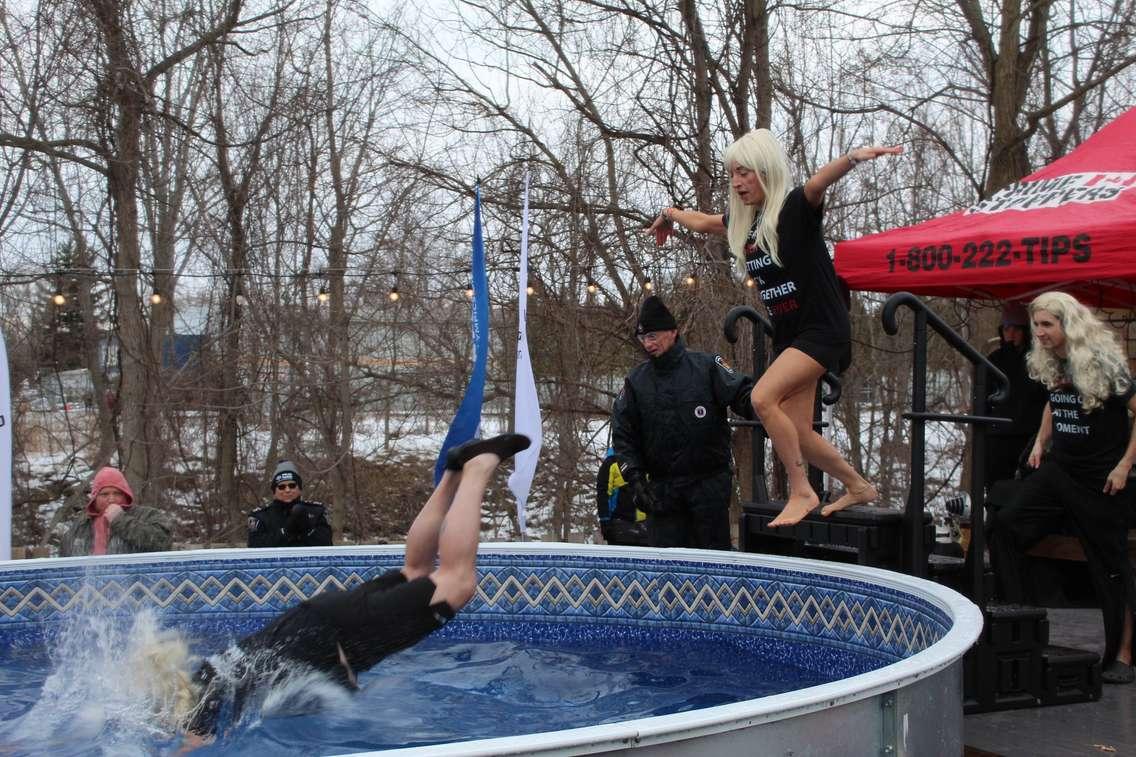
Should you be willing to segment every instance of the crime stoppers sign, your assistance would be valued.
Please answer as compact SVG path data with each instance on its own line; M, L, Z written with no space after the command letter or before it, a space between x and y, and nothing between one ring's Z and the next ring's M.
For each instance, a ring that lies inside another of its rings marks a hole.
M1136 307L1136 107L1116 119L1063 158L965 210L915 225L836 244L836 271L852 289L884 292L905 291L926 295L999 299L1023 298L1051 288L1065 288L1091 306Z

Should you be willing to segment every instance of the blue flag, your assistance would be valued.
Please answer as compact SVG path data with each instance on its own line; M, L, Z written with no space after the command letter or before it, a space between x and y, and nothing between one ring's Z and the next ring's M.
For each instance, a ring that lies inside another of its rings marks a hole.
M480 190L479 184L475 189L474 226L471 274L473 287L472 314L472 339L474 347L474 365L464 396L443 443L435 468L435 485L440 481L444 472L446 452L451 448L474 438L479 428L485 384L489 342L489 322L488 285L481 219Z

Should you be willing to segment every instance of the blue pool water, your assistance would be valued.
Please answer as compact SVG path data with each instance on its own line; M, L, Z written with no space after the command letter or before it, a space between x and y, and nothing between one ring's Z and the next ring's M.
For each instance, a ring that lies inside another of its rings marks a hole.
M194 754L332 754L542 732L681 712L750 699L828 682L844 674L817 664L811 670L782 663L773 648L752 648L722 635L665 639L621 634L617 626L608 633L579 638L570 626L546 627L539 637L521 641L485 632L485 624L452 623L442 635L431 636L412 649L389 658L360 677L361 690L353 695L333 686L310 685L280 701L266 701L245 712L238 724L216 743ZM89 643L90 632L71 633L45 647L10 650L0 656L0 748L7 754L54 754L59 755L175 753L182 740L162 728L130 698L131 674L117 648L130 643L120 630L99 627L102 643ZM219 651L224 640L193 644L198 655Z

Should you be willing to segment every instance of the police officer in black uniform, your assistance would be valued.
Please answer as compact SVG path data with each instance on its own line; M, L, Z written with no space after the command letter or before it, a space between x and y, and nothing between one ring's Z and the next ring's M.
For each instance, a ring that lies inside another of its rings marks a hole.
M248 547L332 546L332 531L326 517L326 509L322 503L302 500L302 480L294 464L286 459L278 463L272 479L273 501L251 513L248 522Z
M648 297L641 307L636 334L649 359L631 371L614 406L612 419L613 445L627 482L639 508L647 512L648 545L731 550L729 503L732 487L732 458L726 408L750 420L754 416L749 396L754 384L752 377L736 373L719 356L687 350L678 333L674 317L659 298Z

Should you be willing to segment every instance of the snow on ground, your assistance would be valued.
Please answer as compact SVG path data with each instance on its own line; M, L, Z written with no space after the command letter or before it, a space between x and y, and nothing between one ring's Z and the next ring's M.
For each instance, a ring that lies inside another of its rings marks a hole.
M13 463L17 492L30 489L55 490L70 488L93 477L89 457L95 452L90 440L95 414L81 410L29 411L22 420L23 446ZM363 459L379 460L388 456L413 456L432 460L443 443L450 421L406 415L385 416L375 413L356 417L353 452ZM962 469L960 452L965 446L965 429L955 425L927 423L926 499L958 493ZM178 453L170 458L171 470L194 482L202 461L215 447L216 424L200 413L183 413L177 421L181 428ZM267 429L246 429L240 440L240 457L246 464L246 473L259 477L272 440ZM609 429L607 419L593 419L586 424L586 453L579 466L592 471L606 452ZM205 497L205 492L171 487L167 493L169 509L176 512L185 508L198 508ZM527 514L532 538L546 537L532 526L551 522L551 504L530 500ZM508 429L509 419L496 413L483 418L482 436L500 433ZM573 510L578 513L591 512L594 494L590 486L584 486L574 499ZM495 518L486 539L512 539L511 521ZM61 495L38 507L41 523L48 523L65 498ZM848 449L847 433L837 422L828 427L838 449ZM867 473L880 469L879 448L868 450ZM313 449L320 447L317 432L309 431L303 441ZM872 421L871 409L861 409L862 428ZM909 428L905 428L902 444L906 450ZM279 450L281 456L294 454L294 450ZM906 471L905 460L898 471ZM543 475L538 465L537 476Z

